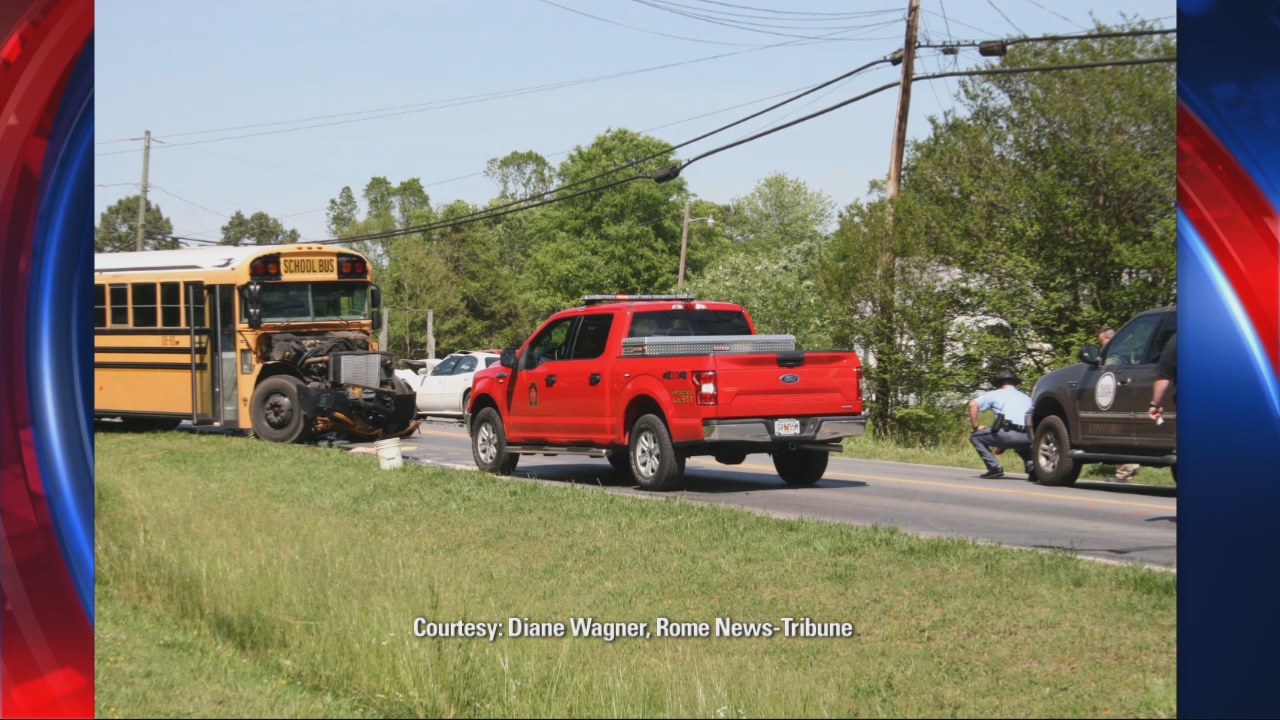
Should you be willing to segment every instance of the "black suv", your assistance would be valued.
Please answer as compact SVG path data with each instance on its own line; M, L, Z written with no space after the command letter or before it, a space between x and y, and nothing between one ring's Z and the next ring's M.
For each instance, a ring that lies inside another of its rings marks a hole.
M1156 376L1157 364L1167 341L1176 331L1176 305L1142 312L1125 324L1101 350L1095 345L1084 345L1077 356L1080 362L1049 373L1038 380L1032 393L1033 407L1027 421L1034 438L1032 449L1036 477L1042 484L1063 486L1075 483L1085 462L1128 463L1171 467L1176 482L1176 408L1171 391L1162 401L1164 423L1157 424L1147 416Z

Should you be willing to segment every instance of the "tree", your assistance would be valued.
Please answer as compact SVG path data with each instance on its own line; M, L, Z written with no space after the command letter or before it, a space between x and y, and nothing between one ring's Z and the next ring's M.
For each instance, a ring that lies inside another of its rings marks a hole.
M300 242L300 235L296 229L285 230L282 222L262 211L256 212L247 218L238 209L221 229L222 237L219 244L232 246L249 245L274 245Z
M1007 325L1008 331L987 336L983 350L995 362L1042 372L1072 361L1076 348L1107 324L1119 324L1138 311L1171 303L1176 299L1175 254L1175 74L1172 65L1147 65L1081 71L992 76L962 82L959 100L967 115L950 114L934 121L931 137L914 144L904 170L903 194L912 194L941 221L932 230L940 259L963 273L961 300L975 319ZM1000 60L1000 66L1057 64L1176 54L1174 41L1163 36L1022 46Z
M349 186L342 188L337 198L331 199L326 215L329 232L336 238L353 237L403 229L426 224L434 220L430 199L418 178L411 178L394 186L386 177L372 177L362 192L366 209L364 217L360 217L360 206ZM348 246L368 256L377 270L388 268L391 239L376 240L351 242ZM405 237L423 239L422 235L414 233Z
M125 252L135 250L139 201L141 196L136 194L122 198L107 208L100 216L99 222L95 229L95 252ZM144 220L144 249L151 250L180 248L179 242L172 239L173 229L171 221L164 216L159 206L148 200Z
M494 158L488 161L484 175L497 185L499 190L499 199L511 200L544 193L551 189L555 171L543 156L533 151L515 151L501 158Z
M688 192L683 178L661 184L645 178L550 205L538 213L534 230L535 242L523 279L538 312L557 310L579 301L582 294L609 292L659 292L675 285L678 273L682 206ZM636 166L565 192L570 193L640 173L658 170L676 162L665 141L619 128L598 136L589 146L576 148L559 166L556 179L562 184L582 181L645 156L658 155Z
M731 201L722 219L723 225L730 238L747 251L770 251L821 240L827 233L833 217L834 203L829 197L818 191L811 190L804 182L781 173L776 173L761 179L750 193Z

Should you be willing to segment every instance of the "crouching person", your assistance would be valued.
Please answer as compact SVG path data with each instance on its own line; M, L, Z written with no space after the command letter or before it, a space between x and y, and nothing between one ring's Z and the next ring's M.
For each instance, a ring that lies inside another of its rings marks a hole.
M999 388L969 401L969 416L973 430L970 440L987 468L980 478L1001 478L1005 472L992 450L1013 450L1023 460L1025 472L1034 480L1034 467L1031 457L1031 439L1027 427L1022 424L1032 407L1032 399L1016 388L1020 381L1012 372L1003 371L996 377L995 384ZM978 424L978 413L988 409L994 410L996 418L992 428Z

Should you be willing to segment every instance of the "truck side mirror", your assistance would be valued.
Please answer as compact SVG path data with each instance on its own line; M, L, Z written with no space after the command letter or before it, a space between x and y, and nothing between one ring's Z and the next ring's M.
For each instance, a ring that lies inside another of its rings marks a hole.
M517 362L517 348L507 347L501 350L500 357L500 366L510 369L515 369Z
M1098 347L1092 344L1086 344L1080 350L1077 356L1080 362L1095 366L1100 364L1100 352Z

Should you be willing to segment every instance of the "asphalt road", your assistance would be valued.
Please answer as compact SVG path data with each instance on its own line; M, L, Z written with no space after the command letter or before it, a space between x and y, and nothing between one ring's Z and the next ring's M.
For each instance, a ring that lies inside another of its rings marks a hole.
M803 517L865 525L893 525L918 535L962 537L1021 547L1070 550L1090 558L1140 562L1176 569L1176 501L1174 488L1081 481L1069 488L1048 487L1028 482L1025 475L1010 473L998 480L980 480L974 470L833 457L823 481L809 488L789 488L778 478L768 455L750 455L742 466L723 466L709 458L693 457L687 463L685 491L650 494L618 478L606 460L567 456L548 457L523 455L515 475L554 484L575 483L599 487L608 492L722 504L783 517ZM474 469L469 438L460 423L424 422L417 435L402 439L402 455L410 462ZM372 443L350 443L351 451L372 454Z

